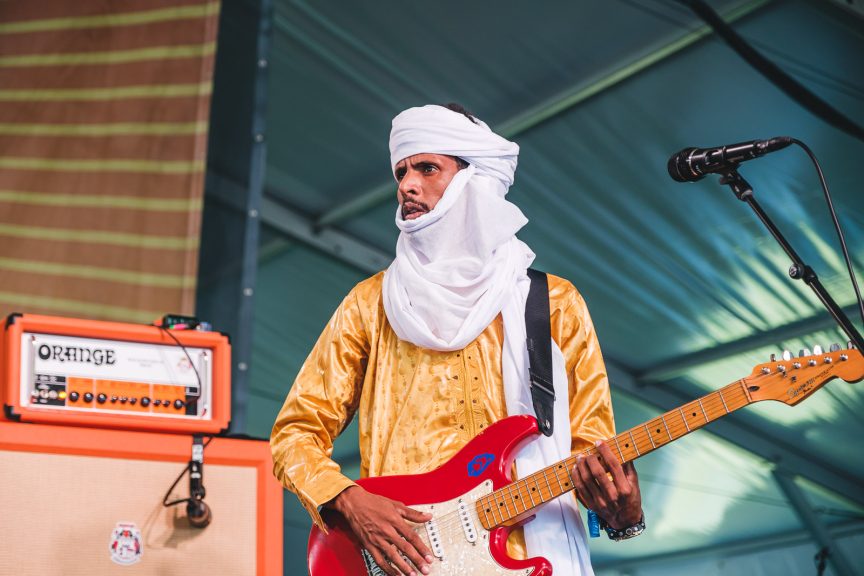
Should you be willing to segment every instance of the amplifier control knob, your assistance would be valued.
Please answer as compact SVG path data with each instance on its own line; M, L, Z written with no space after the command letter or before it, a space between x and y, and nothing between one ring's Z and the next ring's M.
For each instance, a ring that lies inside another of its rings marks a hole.
M128 398L124 396L123 396L119 398L119 401L123 404L125 404L128 400Z
M157 406L161 406L162 402L158 399L154 399L152 402L154 406L159 407Z
M146 397L142 397L141 401L141 405L144 407L145 407L149 406L151 402L150 398L145 396Z
M130 400L129 401L130 405L133 405L137 403L137 399L136 397L132 397L128 399Z
M115 403L120 399L115 395L113 395L111 398L111 403Z
M78 392L74 391L70 393L68 399L72 402L77 402L80 396Z
M184 407L184 403L181 399L176 399L173 404L175 409L179 410L183 408Z
M97 397L97 402L101 403L105 403L107 399L107 397L104 393L100 393Z
M84 401L89 403L93 401L93 394L89 392L86 392L84 395Z

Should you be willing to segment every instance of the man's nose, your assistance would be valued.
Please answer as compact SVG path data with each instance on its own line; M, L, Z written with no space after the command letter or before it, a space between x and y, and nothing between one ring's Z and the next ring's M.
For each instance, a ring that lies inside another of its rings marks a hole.
M399 181L398 192L403 195L417 196L420 192L420 188L418 179L414 173L409 172Z

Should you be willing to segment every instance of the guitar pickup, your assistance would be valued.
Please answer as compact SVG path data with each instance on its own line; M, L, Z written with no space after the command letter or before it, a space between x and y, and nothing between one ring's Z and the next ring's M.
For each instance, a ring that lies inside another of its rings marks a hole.
M458 511L460 519L460 522L465 533L466 540L471 543L475 543L477 539L477 534L471 514L468 505L460 498L459 503Z
M444 555L439 531L435 520L433 516L433 519L425 523L425 526L430 546L433 554L436 558L443 559Z

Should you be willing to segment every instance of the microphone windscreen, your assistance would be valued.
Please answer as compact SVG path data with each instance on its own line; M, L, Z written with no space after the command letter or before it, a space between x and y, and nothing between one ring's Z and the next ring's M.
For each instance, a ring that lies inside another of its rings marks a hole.
M681 182L691 182L696 181L704 177L704 175L694 173L690 167L687 161L691 154L698 149L697 148L686 148L672 155L669 160L667 166L668 172L672 179Z

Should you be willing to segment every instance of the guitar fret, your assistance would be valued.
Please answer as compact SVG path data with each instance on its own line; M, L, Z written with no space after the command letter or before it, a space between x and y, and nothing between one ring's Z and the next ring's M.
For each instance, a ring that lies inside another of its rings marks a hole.
M651 435L650 429L648 428L647 423L643 425L648 435L649 440L653 449L657 448L656 447L656 446Z
M499 520L495 518L496 507L495 500L491 495L484 498L486 502L487 509L492 515L494 523L489 525L493 526L499 522ZM500 517L500 512L498 516ZM503 516L501 518L503 521Z
M512 496L512 484L506 487L506 491L510 493L509 495L502 495L502 501L504 504L505 509L507 513L511 518L518 515L518 510L515 506L515 501L514 504L514 509L515 513L511 515L511 513L508 501L512 499L510 496Z
M525 479L526 490L528 493L529 498L531 502L532 507L536 506L537 505L534 501L532 494L532 491L529 485L529 480L534 476L530 476ZM536 480L535 482L535 489L536 487Z
M547 486L549 490L549 499L552 499L554 496L554 491L553 491L548 479L547 472L548 471L544 470L542 472L543 477L546 482Z
M629 434L635 450L637 454L637 456L641 454L639 449L634 439L632 431L628 431Z
M494 525L489 521L487 510L487 506L484 502L489 499L485 497L479 500L480 507L483 513L484 518L486 526L490 527Z
M688 423L687 420L686 416L683 411L679 406L679 411L681 415L686 428L689 433L691 431Z
M710 419L709 419L702 403L701 398L700 399L696 399L702 412L704 417L705 417L706 423L710 422Z
M514 500L517 504L515 507L518 513L523 513L527 510L527 505L526 505L522 494L521 487L522 486L521 482L517 482L513 484L515 489L516 493ZM518 510L520 505L522 509L521 512Z
M720 398L725 410L728 415L729 411L729 410L723 397L722 391L720 392L718 392L718 394Z
M669 437L670 441L674 440L667 424L664 417L662 416L661 415L661 420L666 430L667 434Z
M498 518L497 523L503 523L503 515L501 512L497 499L492 499L491 504L491 508L493 515L493 519L497 512Z
M619 453L621 463L625 463L625 459L621 450L617 436L614 437L616 447Z
M534 484L537 490L538 497L541 504L547 501L543 494L542 489L539 484L539 473L536 473L531 476L534 480Z
M558 469L556 469L554 473L561 492L561 493L566 492L561 484L560 478L558 474Z
M510 484L507 488L509 493L508 498L513 507L514 516L519 516L519 491L513 489L517 486L514 484ZM509 504L506 512L510 512Z

